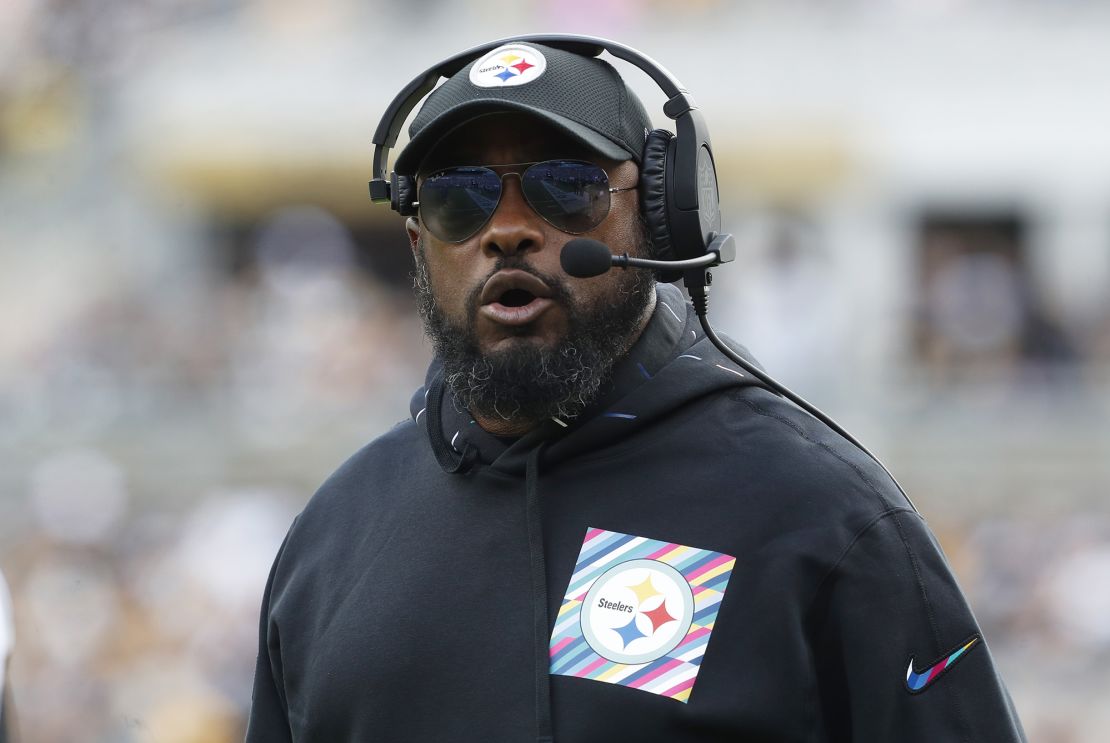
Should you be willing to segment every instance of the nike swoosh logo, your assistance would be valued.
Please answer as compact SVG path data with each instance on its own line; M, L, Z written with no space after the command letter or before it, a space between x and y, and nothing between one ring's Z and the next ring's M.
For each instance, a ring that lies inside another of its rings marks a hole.
M925 670L919 671L914 671L914 660L912 656L907 669L905 682L907 690L911 693L919 693L927 688L942 674L962 658L972 648L981 641L980 635L975 635L958 648Z

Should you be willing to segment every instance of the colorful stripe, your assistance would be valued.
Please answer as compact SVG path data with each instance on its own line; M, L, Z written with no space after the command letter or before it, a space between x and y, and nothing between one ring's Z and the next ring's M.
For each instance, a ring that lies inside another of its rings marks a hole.
M550 644L551 674L618 684L685 702L689 701L735 561L735 557L708 550L594 528L588 528L552 633ZM672 651L649 662L631 665L609 660L598 654L584 637L581 624L582 603L594 582L610 569L624 562L639 559L655 560L672 566L689 583L694 598L693 620L685 636Z
M931 667L921 672L914 672L913 667L912 657L907 669L906 686L911 693L917 693L923 690L931 684L945 671L953 665L969 650L981 640L980 636L976 635L955 651Z

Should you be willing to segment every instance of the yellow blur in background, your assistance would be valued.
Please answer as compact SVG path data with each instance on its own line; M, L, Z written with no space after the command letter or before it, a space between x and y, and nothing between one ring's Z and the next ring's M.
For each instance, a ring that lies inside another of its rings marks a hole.
M16 640L10 676L22 743L222 743L243 737L256 647L257 611L270 562L292 518L327 474L361 445L403 418L429 358L411 296L409 252L399 217L367 200L372 131L391 96L421 70L470 45L528 31L588 33L618 39L661 61L686 84L704 111L714 137L725 227L739 238L739 259L715 272L713 324L749 347L771 372L836 417L887 461L938 534L992 646L1033 742L1096 743L1110 723L1110 522L1110 43L1110 3L1093 0L868 0L831 4L808 0L565 0L560 3L159 0L144 3L5 0L0 9L0 562L12 590ZM660 126L662 97L641 73L620 64Z

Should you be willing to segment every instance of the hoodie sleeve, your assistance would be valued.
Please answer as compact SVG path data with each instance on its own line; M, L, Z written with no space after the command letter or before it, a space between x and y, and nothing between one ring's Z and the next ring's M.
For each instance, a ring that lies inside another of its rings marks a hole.
M265 590L260 613L259 643L252 697L252 702L245 743L293 743L288 717L287 701L284 694L283 668L278 627L271 619L270 607L275 588L275 577L288 541L288 536L279 551L271 569Z
M826 580L812 613L821 715L837 740L871 741L1000 743L1025 740L1024 732L980 630L934 537L916 512L897 510L881 515L859 534Z

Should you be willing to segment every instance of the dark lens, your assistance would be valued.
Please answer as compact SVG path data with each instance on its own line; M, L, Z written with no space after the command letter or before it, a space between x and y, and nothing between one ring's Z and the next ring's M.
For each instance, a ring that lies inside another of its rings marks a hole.
M552 225L565 232L576 234L587 232L600 224L608 213L610 205L609 183L605 171L599 166L586 162L557 160L538 163L527 169L521 178L523 193L534 210Z
M494 171L480 167L455 167L430 175L421 184L418 197L420 219L433 235L447 242L460 242L472 236L485 224L496 209L501 193L501 180Z

